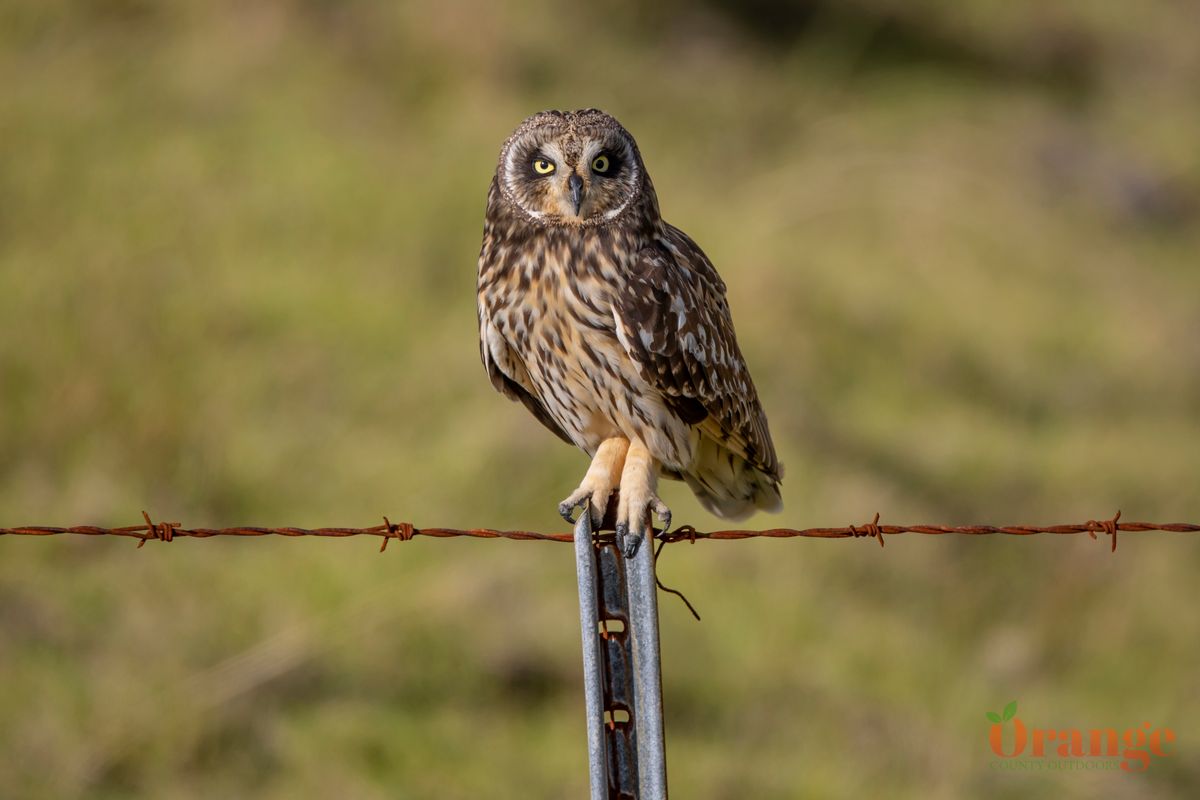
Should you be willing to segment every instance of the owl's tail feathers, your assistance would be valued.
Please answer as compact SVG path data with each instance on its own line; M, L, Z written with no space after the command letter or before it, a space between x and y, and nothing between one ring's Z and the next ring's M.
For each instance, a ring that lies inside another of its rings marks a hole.
M701 437L696 458L691 470L681 475L705 509L720 517L737 521L744 519L757 510L779 512L783 506L777 477L764 472L708 437Z

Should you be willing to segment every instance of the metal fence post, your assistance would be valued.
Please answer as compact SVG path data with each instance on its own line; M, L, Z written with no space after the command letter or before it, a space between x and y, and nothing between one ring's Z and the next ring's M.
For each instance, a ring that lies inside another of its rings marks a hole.
M580 607L589 764L590 800L603 800L607 799L606 754L604 723L601 653L599 632L600 618L598 610L598 583L596 562L592 541L590 508L585 507L574 527L574 542Z
M625 558L610 537L594 538L589 509L584 510L575 525L574 538L579 590L589 757L591 799L666 800L666 785L656 588L652 541L647 541L633 560Z
M638 731L637 742L640 799L645 800L665 800L667 792L657 597L652 529L648 526L647 541L643 542L632 559L625 559L633 642L635 698L635 716Z

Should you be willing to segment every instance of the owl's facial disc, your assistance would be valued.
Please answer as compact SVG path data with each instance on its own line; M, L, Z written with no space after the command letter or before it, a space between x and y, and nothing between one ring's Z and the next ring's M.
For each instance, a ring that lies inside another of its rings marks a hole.
M641 193L640 165L628 136L614 121L611 126L572 124L569 117L553 116L514 134L503 151L498 176L504 196L536 222L547 225L575 226L604 224L618 217Z

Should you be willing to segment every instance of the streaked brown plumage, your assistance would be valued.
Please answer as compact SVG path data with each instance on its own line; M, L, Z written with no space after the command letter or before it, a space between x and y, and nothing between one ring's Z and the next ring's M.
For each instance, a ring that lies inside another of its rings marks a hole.
M595 109L572 112L547 111L528 118L505 142L489 192L477 290L482 361L495 388L527 407L550 430L594 457L583 483L559 507L565 516L591 499L594 516L602 517L610 492L619 486L618 533L636 532L626 549L637 549L651 509L669 523L670 511L655 494L658 474L685 481L706 508L722 517L741 518L756 509L779 510L781 470L757 393L737 345L722 280L707 257L688 236L661 219L655 192L634 140L615 119Z

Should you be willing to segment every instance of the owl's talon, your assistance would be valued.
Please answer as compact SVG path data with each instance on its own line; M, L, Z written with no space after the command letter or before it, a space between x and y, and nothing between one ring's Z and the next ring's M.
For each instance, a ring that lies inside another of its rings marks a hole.
M665 534L670 530L672 521L672 515L671 511L662 500L656 498L653 509L655 514L662 523L661 530L661 534Z
M634 535L627 537L626 543L623 552L626 559L631 559L635 558L640 548L642 536Z
M598 529L603 521L604 507L604 500L608 497L604 487L598 489L588 486L586 482L558 504L558 512L569 524L574 525L578 519L573 512L578 511L585 513L590 509L593 529Z
M640 545L641 536L636 533L630 534L629 523L623 522L618 522L615 528L616 533L615 538L615 543L618 549L625 557L630 559L635 557Z
M598 530L602 524L614 489L619 481L628 443L625 439L614 438L606 440L598 448L592 463L579 486L558 505L559 514L571 524L575 524L573 511L587 509L591 516L593 530Z

